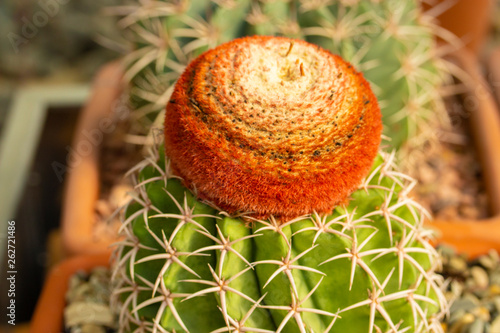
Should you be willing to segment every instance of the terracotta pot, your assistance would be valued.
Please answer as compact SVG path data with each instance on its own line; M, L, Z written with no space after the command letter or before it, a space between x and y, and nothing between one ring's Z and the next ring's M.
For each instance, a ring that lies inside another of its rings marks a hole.
M498 47L492 51L488 63L488 74L489 72L488 78L490 85L496 97L497 104L500 108L500 47Z
M96 235L94 231L95 205L98 199L100 190L99 165L99 152L105 126L110 126L109 123L114 103L122 92L122 73L121 66L117 63L112 63L101 69L94 82L90 99L81 112L81 114L68 160L68 171L65 181L65 192L63 205L61 226L64 246L69 255L91 253L111 252L109 245L117 241L116 237L104 234Z
M487 219L471 221L466 220L460 221L441 221L437 220L429 223L431 227L437 228L442 235L438 241L451 245L459 251L468 254L471 258L486 253L491 249L500 250L500 117L500 113L488 86L483 76L476 56L470 51L463 49L455 55L458 65L469 74L471 81L467 85L467 91L462 97L463 102L470 115L470 125L473 137L483 170L484 181L489 201L489 207L492 217Z
M494 0L428 0L423 6L426 11L433 16L436 16L437 22L440 26L451 32L462 40L466 48L476 55L479 54L486 39L491 26L491 21L492 9L494 4Z
M94 267L103 266L109 267L110 257L106 252L100 254L76 256L65 260L53 268L48 275L30 324L30 333L59 333L64 331L63 324L63 314L66 303L65 296L68 286L69 278L78 271L90 272Z

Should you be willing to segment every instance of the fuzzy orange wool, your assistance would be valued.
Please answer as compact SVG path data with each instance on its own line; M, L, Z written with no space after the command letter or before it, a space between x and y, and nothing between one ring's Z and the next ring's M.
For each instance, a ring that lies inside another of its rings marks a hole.
M220 208L230 213L250 213L257 218L266 218L273 215L284 221L310 212L329 213L337 205L347 199L368 172L377 153L382 129L381 116L377 101L366 80L353 67L338 56L307 42L279 37L256 36L238 39L209 50L190 63L178 81L167 108L165 124L165 148L173 169L200 198L210 201Z

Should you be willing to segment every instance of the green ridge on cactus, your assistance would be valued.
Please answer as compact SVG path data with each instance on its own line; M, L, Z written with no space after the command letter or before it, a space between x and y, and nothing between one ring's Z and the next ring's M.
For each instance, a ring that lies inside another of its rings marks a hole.
M441 331L439 320L445 303L434 271L438 263L437 254L427 241L427 235L422 226L422 209L406 195L409 181L392 169L392 155L380 154L365 182L351 196L348 206L337 207L330 216L308 215L280 225L272 218L266 221L230 217L199 201L182 185L180 180L171 176L163 154L156 152L140 172L133 202L128 206L123 227L126 239L119 248L115 276L118 283L116 294L121 298L120 331L131 332L142 326L157 332L226 332L244 327L250 332L370 332L407 329L411 332Z

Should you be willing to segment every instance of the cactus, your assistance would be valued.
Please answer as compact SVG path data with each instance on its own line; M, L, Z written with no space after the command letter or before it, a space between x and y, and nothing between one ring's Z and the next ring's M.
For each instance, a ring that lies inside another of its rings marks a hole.
M179 0L174 2L166 1L137 1L137 5L125 7L115 11L123 16L120 23L128 39L132 42L134 51L126 57L125 62L128 68L126 76L131 82L131 94L137 117L148 128L155 119L163 119L163 115L157 116L163 111L173 89L173 84L188 63L203 51L238 37L250 35L276 35L307 40L347 59L359 70L363 71L380 103L386 135L391 138L391 146L398 149L406 144L419 146L424 141L435 136L435 124L446 125L447 118L439 89L445 78L444 66L434 47L434 35L438 30L421 11L418 0L394 0L380 1L370 0L338 1L320 0L316 1L282 0L267 1L251 0L209 0L197 1Z
M442 281L434 272L439 266L438 256L428 241L429 235L422 225L425 212L408 194L415 182L395 169L393 155L378 151L381 129L380 110L367 82L350 64L315 45L294 39L271 37L250 37L229 42L203 54L191 63L178 81L167 108L163 143L151 147L151 155L135 168L138 172L136 190L126 210L121 230L125 238L117 248L114 273L116 302L120 303L120 332L137 332L441 332L440 319L447 305L440 288Z

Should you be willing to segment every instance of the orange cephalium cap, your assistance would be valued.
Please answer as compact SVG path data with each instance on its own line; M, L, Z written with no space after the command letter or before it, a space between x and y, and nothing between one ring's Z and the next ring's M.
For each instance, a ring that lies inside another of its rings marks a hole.
M348 63L338 56L307 42L280 37L253 36L233 40L206 52L190 63L178 81L167 108L165 124L165 148L173 169L200 198L207 200L229 213L248 212L259 218L273 216L286 220L315 211L319 213L329 213L338 204L345 201L369 171L378 150L382 128L380 109L367 81Z

